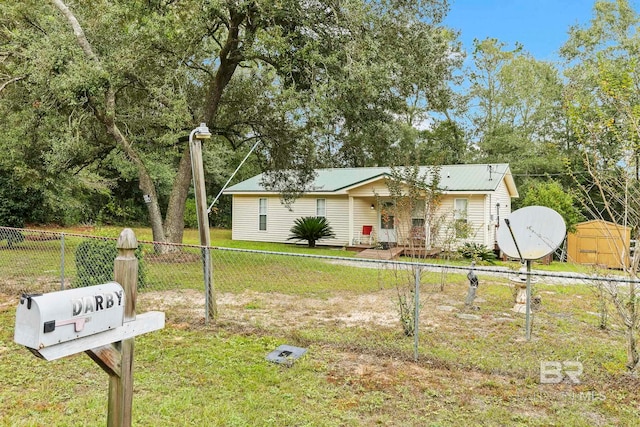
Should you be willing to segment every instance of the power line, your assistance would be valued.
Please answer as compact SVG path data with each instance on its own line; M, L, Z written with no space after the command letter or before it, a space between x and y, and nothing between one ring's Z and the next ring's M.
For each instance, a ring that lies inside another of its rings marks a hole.
M562 176L585 175L590 175L588 174L590 173L582 171L584 172L571 172L549 173L542 173L538 174L524 173L520 173L516 174L512 173L510 175L514 177L545 177L550 176L548 177L557 176Z

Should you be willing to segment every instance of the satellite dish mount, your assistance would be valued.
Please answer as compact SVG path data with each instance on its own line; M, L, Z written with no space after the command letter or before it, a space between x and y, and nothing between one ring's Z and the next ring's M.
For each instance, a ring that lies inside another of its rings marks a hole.
M555 251L564 240L566 232L566 225L560 214L554 210L543 206L529 206L515 211L507 218L502 220L505 226L498 227L497 241L500 248L505 254L511 257L520 259L521 263L526 263L526 299L525 306L526 322L525 326L526 332L526 340L529 341L531 337L531 266L532 260L541 258Z

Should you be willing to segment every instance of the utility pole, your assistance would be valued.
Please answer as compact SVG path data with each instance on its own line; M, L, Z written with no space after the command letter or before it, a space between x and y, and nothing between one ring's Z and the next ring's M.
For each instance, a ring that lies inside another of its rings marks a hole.
M211 138L211 134L205 123L201 123L199 127L195 128L189 135L189 141L196 207L200 244L202 248L204 281L205 283L205 294L206 306L205 321L207 325L211 318L216 319L218 314L213 283L213 269L210 250L211 245L208 216L206 204L206 193L202 152L202 140Z

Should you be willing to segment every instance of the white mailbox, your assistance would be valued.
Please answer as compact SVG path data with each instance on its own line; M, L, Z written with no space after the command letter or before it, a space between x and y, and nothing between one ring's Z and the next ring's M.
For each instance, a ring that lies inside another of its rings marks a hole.
M117 328L123 326L125 298L123 289L118 283L110 282L105 284L36 295L23 295L17 308L14 341L29 348L38 350L51 346Z

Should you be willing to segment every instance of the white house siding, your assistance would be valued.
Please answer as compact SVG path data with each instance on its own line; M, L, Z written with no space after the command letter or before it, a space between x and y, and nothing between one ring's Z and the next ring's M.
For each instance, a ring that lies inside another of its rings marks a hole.
M458 241L460 243L468 241L486 245L490 245L489 241L492 237L487 228L489 223L488 215L486 209L488 205L488 194L459 194L457 195L444 195L438 211L435 217L441 217L444 223L451 223L453 219L453 214L455 199L460 198L468 199L468 220L472 227L472 232L469 238ZM390 196L385 180L381 179L372 183L350 190L348 194L354 198L353 238L358 237L363 225L373 225L376 237L380 231L379 204ZM502 190L501 204L511 202L505 185L503 181L500 186ZM408 236L409 230L397 230L399 242ZM445 237L442 231L436 240L441 242ZM374 204L375 209L371 210L371 204ZM410 217L403 220L410 221Z
M468 241L470 241L481 244L485 244L485 238L487 234L487 224L485 220L485 211L484 207L486 198L485 195L474 195L469 197L468 212L468 220L472 227L472 233Z
M234 195L232 213L232 240L239 240L291 243L291 240L287 240L290 235L290 230L297 218L308 216L316 216L316 199L321 198L326 199L326 217L336 235L335 239L324 239L316 243L321 244L341 246L347 244L349 236L349 230L348 207L348 197L341 196L308 195L298 199L291 205L290 210L280 202L279 195L252 196ZM267 230L259 230L259 214L258 210L259 200L262 196L267 199Z
M469 237L465 239L458 239L453 246L454 248L465 242L473 242L485 245L486 231L487 225L485 219L485 206L486 194L449 194L443 196L435 216L436 220L440 225L439 233L437 235L433 246L441 246L448 238L446 230L447 226L452 226L454 219L454 215L455 199L468 199L467 212L467 220L471 227L471 233Z
M353 203L354 210L353 213L353 219L352 242L359 237L362 230L363 225L372 225L373 229L374 241L377 237L377 234L379 230L377 205L374 197L366 198L354 198ZM374 209L370 209L372 204L374 205Z
M233 194L232 228L232 239L239 240L274 242L289 242L290 229L297 218L316 215L316 199L323 197L326 201L326 216L336 235L335 239L326 239L317 243L338 246L351 244L358 238L364 225L372 225L374 229L374 238L378 238L380 230L379 214L380 210L379 204L389 199L390 195L385 179L378 179L370 183L347 190L346 193L335 195L308 194L296 201L291 207L291 211L281 204L279 195L241 194ZM468 219L473 229L470 237L466 239L458 239L451 248L468 241L486 245L491 248L495 239L496 203L500 202L500 219L506 218L511 213L511 198L505 180L501 180L494 191L488 191L471 193L445 194L435 215L436 219L441 218L440 233L430 245L435 246L444 246L445 235L443 228L453 222L453 211L456 198L468 198ZM267 199L267 230L259 231L259 200L262 196ZM400 239L404 235L403 230L398 230Z
M334 239L323 239L318 243L328 245L343 246L349 244L349 201L347 196L326 196L326 216L336 236ZM315 198L322 198L319 196L313 198L313 215L315 215Z
M485 207L486 211L486 228L487 232L485 241L485 245L491 248L493 248L496 243L497 223L500 218L507 218L511 212L511 198L506 185L504 181L502 181L493 193L487 195ZM498 211L497 204L498 202L500 206Z
M386 183L386 179L380 179L371 183L349 190L349 195L354 197L358 197L371 198L371 200L375 201L376 197L388 197L390 193Z
M263 231L258 232L258 226L259 216L258 203L259 198L251 196L240 196L234 195L232 199L232 240L249 240L266 241L267 234ZM268 199L267 210L270 204ZM270 218L267 212L267 220Z
M511 203L512 201L506 185L503 179L492 196L494 206L496 202L500 202L500 218L506 218L511 212Z
M373 225L374 240L376 240L379 232L378 203L378 198L388 196L389 192L388 188L384 179L380 179L371 183L353 189L348 191L349 196L353 198L353 214L351 243L357 243L356 241L359 237L362 231L363 225ZM375 209L370 209L372 204Z

